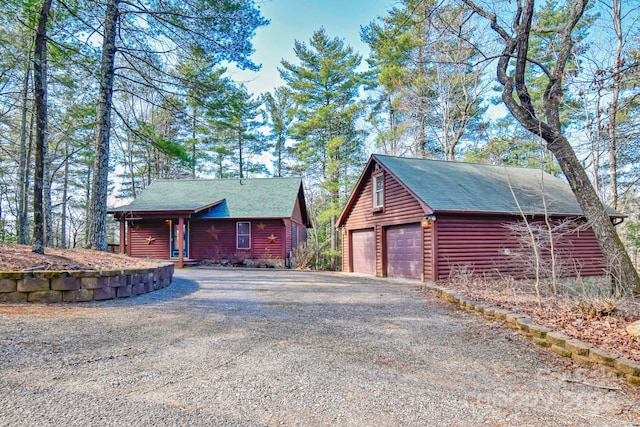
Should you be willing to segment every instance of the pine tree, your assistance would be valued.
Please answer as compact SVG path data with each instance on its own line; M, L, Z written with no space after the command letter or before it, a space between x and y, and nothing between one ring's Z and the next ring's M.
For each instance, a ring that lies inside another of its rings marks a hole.
M271 131L269 136L272 142L273 152L276 159L275 172L275 176L279 177L283 176L283 171L287 169L286 160L286 143L289 136L294 117L294 103L291 92L285 87L279 87L275 89L273 94L269 93L262 94L262 100L264 104L267 118L266 122L269 124Z
M335 225L342 201L351 189L351 179L357 174L362 163L364 134L358 127L357 122L363 111L362 105L357 101L364 77L357 69L362 57L338 38L329 38L323 28L313 33L308 45L299 41L295 42L294 51L301 64L296 64L283 60L280 72L290 91L296 104L296 121L290 133L296 142L293 148L300 172L305 171L321 186L326 196L326 202L319 214L319 220L325 219L322 224L316 223L316 227L324 227L330 244L329 259L332 270L338 268L339 238Z
M404 154L408 151L414 156L420 157L433 156L449 160L455 160L464 142L473 141L476 135L484 129L482 115L486 109L482 104L486 83L482 82L483 69L478 62L479 52L468 40L475 29L469 25L465 10L459 6L427 0L404 0L379 22L373 22L362 29L362 38L371 48L369 63L381 89L372 120L376 125L386 122L386 127L379 136L379 144L390 147L391 154Z

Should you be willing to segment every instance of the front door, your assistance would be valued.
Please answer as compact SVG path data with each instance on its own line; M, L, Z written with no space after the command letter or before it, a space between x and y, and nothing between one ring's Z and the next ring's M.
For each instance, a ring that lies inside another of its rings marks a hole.
M179 227L178 220L171 220L171 234L170 238L171 246L171 258L179 258ZM185 259L188 258L189 227L188 220L183 223L184 231L183 236L184 234L183 256Z

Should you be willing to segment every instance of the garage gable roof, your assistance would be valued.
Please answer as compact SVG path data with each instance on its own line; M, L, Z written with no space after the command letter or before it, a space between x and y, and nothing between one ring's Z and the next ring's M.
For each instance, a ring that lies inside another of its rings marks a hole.
M299 197L304 220L308 223L301 178L258 178L256 179L218 179L196 180L155 180L128 205L109 209L109 213L129 212L141 214L147 213L182 212L206 217L229 218L291 218L295 205Z
M564 216L582 216L583 212L568 183L538 169L422 159L377 155L372 156L364 174L371 173L375 164L379 165L394 177L422 203L432 212L465 212L518 214L519 210L512 193L511 187L524 214L544 214ZM620 217L624 215L608 207L609 215ZM344 211L341 219L345 217Z

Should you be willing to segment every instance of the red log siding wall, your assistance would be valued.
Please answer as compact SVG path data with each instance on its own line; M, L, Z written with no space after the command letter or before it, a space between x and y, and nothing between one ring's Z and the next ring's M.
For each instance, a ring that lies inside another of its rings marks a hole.
M285 255L292 250L292 226L293 222L289 219L285 219L283 220L284 226L284 230L285 236L284 240L285 244L284 251Z
M436 277L437 272L435 268L436 264L434 257L435 257L434 244L434 232L435 222L431 226L427 227L423 227L423 268L424 280L431 281L436 280L437 276Z
M236 221L208 220L194 220L190 221L190 253L189 251L190 258L197 259L208 259L213 260L228 259L240 252L244 254L249 253L248 259L250 256L250 250L244 250L240 251L236 249ZM211 235L209 231L214 226L217 234Z
M251 249L245 250L236 248L236 220L203 220L190 220L190 258L197 259L208 259L215 260L228 259L232 261L241 261L245 259L284 259L285 255L284 250L285 246L286 232L282 220L248 220L251 224ZM212 225L218 230L217 240L207 232ZM275 243L269 243L268 237L272 235L276 237ZM264 224L264 230L258 230L258 224Z
M293 244L295 239L296 246L294 247L298 247L305 242L305 231L306 227L303 223L302 211L300 201L301 200L297 199L294 208L291 219L284 219L286 230L286 253L288 253L294 249ZM292 226L295 225L296 227L297 234L294 238Z
M138 220L129 226L129 235L128 248L130 256L140 258L169 259L170 232L168 223L161 219L156 219L152 220ZM150 238L156 240L149 241Z
M591 228L584 230L576 230L569 235L558 238L554 243L556 252L562 264L562 270L565 275L574 277L580 275L584 277L589 276L597 276L606 274L606 261L603 256L597 240Z
M297 198L291 218L294 221L298 223L302 224L303 220L302 219L302 212L300 204L300 202Z
M437 233L437 279L446 279L453 269L467 269L477 274L483 273L507 275L518 278L531 276L532 272L515 254L522 251L519 240L504 224L514 221L514 217L480 217L448 216L440 215L436 221ZM603 274L605 266L597 241L591 230L575 232L556 241L556 256L564 265L563 273L567 276L591 276ZM547 252L546 260L550 259Z
M342 272L353 272L352 265L350 261L351 260L350 243L350 237L345 230L341 236L342 244Z
M362 192L357 195L351 210L344 222L347 232L375 227L376 239L376 276L384 276L384 264L383 227L388 226L420 222L423 215L423 211L418 201L401 186L393 177L385 173L384 184L384 210L380 212L373 212L372 179L370 173L365 179ZM348 272L352 271L351 255L349 249L350 238L348 234L343 236L343 271Z
M305 242L305 227L301 221L286 219L284 219L285 228L286 232L286 248L285 255L301 245ZM293 246L295 241L295 247ZM295 230L293 229L295 225ZM294 235L294 230L296 234Z
M439 214L436 221L438 239L437 244L437 270L439 279L446 279L454 269L468 269L476 273L494 273L499 270L506 275L521 276L521 269L516 262L505 253L505 251L514 251L519 244L509 236L510 232L503 224L511 219L504 218L456 217L447 217Z
M236 248L236 220L193 220L185 219L185 223L189 223L189 259L207 259L216 260L227 259L233 262L248 259L275 259L284 260L286 254L285 249L287 233L282 220L248 220L251 224L252 249L244 250ZM137 220L129 229L129 255L133 257L144 258L169 259L170 238L169 223L164 220ZM217 240L207 232L212 225L218 230ZM276 237L275 243L269 243L268 237L272 235ZM265 226L263 231L257 228L261 222ZM149 244L148 237L156 239Z
M252 246L254 259L275 259L284 260L286 256L287 231L282 220L267 220L263 221L252 221ZM277 238L274 243L269 243L268 237L272 235ZM264 230L258 230L257 224L262 223L266 226Z

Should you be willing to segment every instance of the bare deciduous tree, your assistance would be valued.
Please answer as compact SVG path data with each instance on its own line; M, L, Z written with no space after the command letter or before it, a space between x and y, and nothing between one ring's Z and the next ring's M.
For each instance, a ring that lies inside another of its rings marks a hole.
M470 0L462 0L470 9L488 21L491 28L498 34L503 46L497 65L497 78L503 89L501 98L512 115L529 131L541 137L546 143L549 150L554 154L598 240L611 272L615 292L640 290L640 279L613 225L605 207L602 203L562 129L559 107L564 95L563 80L574 45L572 37L572 33L584 15L588 0L572 0L569 4L563 21L553 28L545 28L536 30L555 34L558 43L553 62L549 65L543 63L530 56L529 45L535 13L535 0L517 1L513 16L511 29L505 27L495 14L481 7L477 2ZM537 111L529 90L530 82L527 68L534 63L542 72L546 80L546 84L541 105L541 111Z

